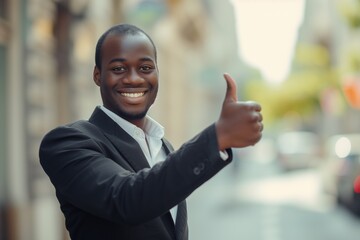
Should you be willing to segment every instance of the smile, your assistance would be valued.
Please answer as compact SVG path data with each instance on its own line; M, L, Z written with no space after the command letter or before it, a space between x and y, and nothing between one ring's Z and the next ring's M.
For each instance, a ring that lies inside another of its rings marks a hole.
M144 95L146 93L144 92L140 92L136 93L121 93L122 96L133 98L140 97Z

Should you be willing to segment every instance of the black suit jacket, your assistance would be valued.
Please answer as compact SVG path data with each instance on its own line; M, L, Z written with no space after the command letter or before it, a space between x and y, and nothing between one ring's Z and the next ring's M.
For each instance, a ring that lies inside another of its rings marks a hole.
M211 125L194 138L186 143L178 151L172 151L171 145L164 140L164 147L168 152L167 159L151 168L136 141L121 128L100 109L96 108L89 121L80 121L56 128L47 134L42 141L39 152L41 165L49 177L55 188L57 197L66 220L66 226L73 240L100 240L121 239L132 240L151 239L162 240L187 239L187 226L174 226L169 210L176 205L183 202L187 196L203 183L213 176L231 161L232 155L229 149L230 158L224 162L219 155L215 127ZM176 228L186 234L177 234Z

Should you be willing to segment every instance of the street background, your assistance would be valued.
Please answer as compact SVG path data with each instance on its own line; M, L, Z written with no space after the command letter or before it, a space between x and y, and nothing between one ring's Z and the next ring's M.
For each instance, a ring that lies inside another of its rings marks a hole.
M243 149L234 149L234 162L188 197L190 240L230 239L273 240L303 239L312 240L358 240L360 232L359 210L360 176L360 0L141 0L111 0L107 1L87 0L0 0L0 240L67 240L68 236L53 187L39 165L38 150L41 139L53 127L80 119L88 119L94 108L101 103L99 91L92 79L96 41L103 32L114 24L125 22L137 25L145 30L153 39L157 47L160 73L160 87L157 101L149 114L166 128L166 137L176 148L213 122L218 118L226 88L223 72L227 72L237 80L239 100L255 100L261 104L265 127L263 139L255 146Z

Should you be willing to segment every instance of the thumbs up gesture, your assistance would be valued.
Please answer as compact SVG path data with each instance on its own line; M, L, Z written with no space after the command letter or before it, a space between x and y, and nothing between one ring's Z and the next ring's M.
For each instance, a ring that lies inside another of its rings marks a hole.
M237 148L245 147L253 145L261 139L263 128L261 110L261 106L255 102L250 101L244 102L238 101L237 96L237 88L236 83L230 75L224 74L227 85L227 89L220 116L215 125L216 129L219 147L219 150L223 150L234 147Z

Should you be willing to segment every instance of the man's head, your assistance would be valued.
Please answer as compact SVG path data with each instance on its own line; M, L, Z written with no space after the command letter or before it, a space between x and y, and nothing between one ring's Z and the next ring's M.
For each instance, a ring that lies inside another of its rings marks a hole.
M95 53L95 64L97 67L101 69L101 49L104 41L109 34L124 35L133 35L141 33L148 37L153 46L155 54L155 58L157 61L157 52L156 47L150 36L144 31L141 29L133 25L127 24L120 24L112 27L102 34L97 43Z
M156 59L156 49L154 44L150 37L142 30L132 25L124 24L112 27L101 36L97 43L95 57L95 64L93 76L95 82L100 88L102 98L104 106L121 117L136 125L141 126L148 110L155 100L158 89L158 71Z

